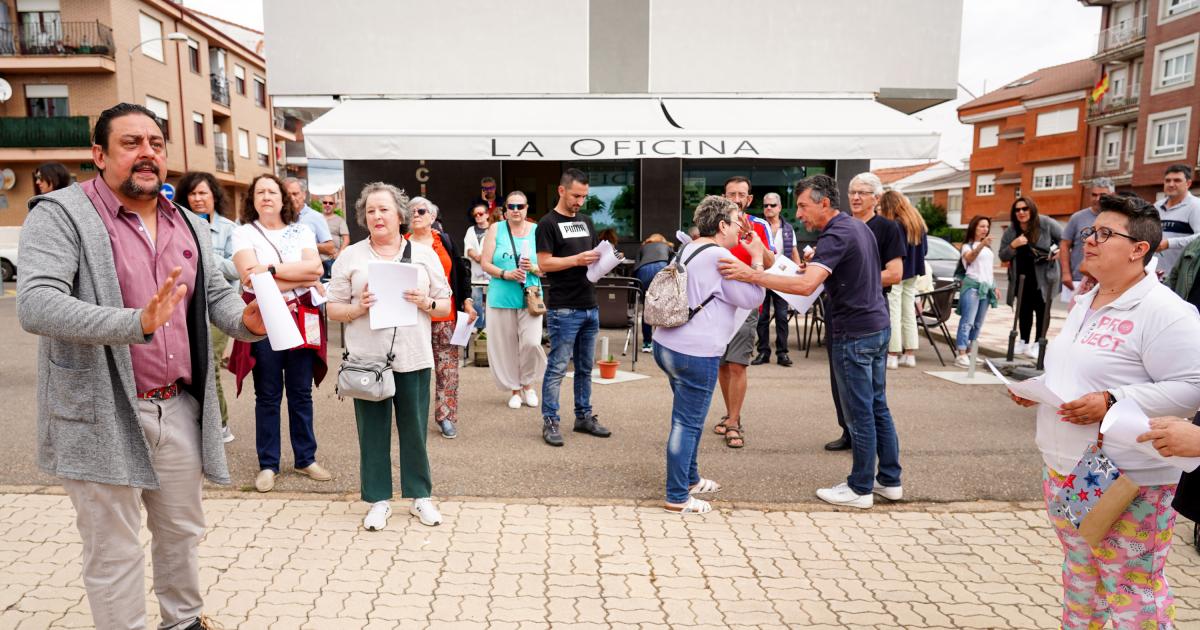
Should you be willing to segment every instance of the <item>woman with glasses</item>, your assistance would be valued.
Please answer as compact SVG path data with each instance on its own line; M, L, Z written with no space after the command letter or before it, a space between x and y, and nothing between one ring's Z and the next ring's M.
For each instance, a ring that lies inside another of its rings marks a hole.
M536 264L536 224L526 220L529 202L522 191L511 191L505 199L505 220L494 224L488 230L484 239L481 265L489 277L487 312L488 364L497 387L511 394L507 405L512 409L519 409L523 403L530 407L537 407L539 402L534 385L535 379L544 372L547 360L541 344L543 316L530 314L525 303L525 287L541 287L540 276Z
M475 322L475 329L482 331L486 326L486 298L482 284L488 282L489 277L482 267L483 242L490 224L490 214L487 204L483 202L477 202L470 208L470 214L473 225L468 228L465 235L463 248L466 256L470 260L471 274L471 293L473 304L479 316Z
M33 172L33 180L37 194L44 194L67 187L71 184L71 175L63 164L56 162L47 162L36 167Z
M444 274L449 281L452 293L450 313L443 316L432 317L432 346L434 355L435 389L435 420L442 436L448 439L457 437L457 416L459 373L459 347L451 344L459 305L473 324L477 317L471 292L469 271L452 240L441 231L434 229L433 224L436 218L436 206L426 198L418 196L411 199L408 204L411 212L411 241L433 248L442 264Z
M1097 280L1096 287L1082 295L1066 319L1062 332L1049 343L1045 355L1045 383L1068 402L1057 408L1010 395L1017 404L1028 407L1038 405L1036 440L1044 461L1043 486L1049 517L1064 550L1062 628L1102 628L1111 620L1113 628L1173 628L1174 600L1164 573L1176 516L1171 506L1181 471L1157 456L1128 447L1105 443L1102 448L1122 475L1139 486L1136 495L1094 547L1058 507L1067 494L1085 493L1100 485L1086 478L1108 470L1094 468L1085 477L1075 475L1086 450L1099 439L1099 426L1115 403L1133 403L1148 416L1191 416L1200 405L1200 321L1194 309L1145 269L1162 237L1161 221L1153 205L1105 194L1092 227L1082 229L1084 256L1082 269Z
M1037 359L1039 349L1037 341L1044 335L1048 324L1049 308L1060 289L1060 266L1057 261L1057 245L1062 239L1062 227L1050 217L1040 217L1035 203L1026 196L1016 198L1009 213L1011 223L1002 236L999 254L1001 260L1009 263L1006 299L1008 305L1013 306L1020 286L1018 321L1020 337L1014 353ZM1035 318L1037 323L1036 333L1031 337Z

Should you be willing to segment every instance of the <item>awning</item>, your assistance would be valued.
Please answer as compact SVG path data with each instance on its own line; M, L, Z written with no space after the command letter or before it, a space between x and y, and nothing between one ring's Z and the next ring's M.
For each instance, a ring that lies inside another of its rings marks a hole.
M719 99L657 98L542 98L381 99L345 101L303 129L308 158L355 160L423 159L432 160L564 160L661 158L924 159L937 157L938 133L921 128L917 120L867 98L737 98Z

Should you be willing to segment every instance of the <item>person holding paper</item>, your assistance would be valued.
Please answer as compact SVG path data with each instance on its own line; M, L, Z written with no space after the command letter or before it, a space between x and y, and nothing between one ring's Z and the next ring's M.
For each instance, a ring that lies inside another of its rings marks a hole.
M405 238L411 218L408 196L393 185L377 182L365 185L355 205L355 220L368 231L370 237L348 246L335 261L329 288L328 317L345 323L345 348L355 355L383 358L392 353L391 375L396 384L393 398L376 402L354 399L354 409L359 438L361 498L370 505L362 523L366 530L383 530L391 513L390 501L393 496L390 450L393 413L399 447L401 489L402 497L412 499L410 513L427 526L437 525L443 519L431 499L432 483L426 444L430 398L430 383L434 360L431 318L444 317L451 312L451 294L441 261L431 247ZM405 292L405 298L418 309L417 325L372 330L369 313L377 298L369 289L368 265L373 262L398 262L408 259L418 270L416 287Z
M783 367L791 367L793 363L788 354L788 302L778 294L767 290L756 327L758 356L752 361L753 365L767 364L770 358L769 326L773 317L775 323L777 364ZM781 199L778 193L770 192L763 197L763 217L767 223L774 254L785 257L800 265L801 260L796 243L795 231L791 223L782 217Z
M1138 442L1150 442L1164 456L1200 457L1200 413L1189 422L1184 419L1175 417L1155 418L1150 421L1151 430L1139 437ZM1193 521L1193 546L1200 552L1200 525L1195 523L1200 521L1200 469L1182 473L1172 507L1181 515Z
M316 461L317 442L313 425L312 389L314 381L319 384L327 372L325 324L318 314L317 344L276 351L266 339L252 343L236 342L228 367L235 375L239 396L245 374L252 374L255 392L256 445L260 471L254 480L258 492L271 492L280 468L280 412L285 389L287 394L289 429L296 471L316 481L329 481L333 476ZM298 211L291 198L283 193L282 181L272 175L259 175L252 180L242 213L243 222L233 233L234 262L241 276L246 299L253 297L251 276L265 272L270 274L293 312L301 314L316 312L308 289L318 286L323 270L312 231L298 220Z
M1049 306L1060 291L1060 265L1054 258L1054 249L1062 239L1061 226L1052 218L1039 216L1037 205L1030 197L1017 197L1011 206L1009 227L1003 232L999 252L1000 261L1008 262L1008 289L1006 299L1009 306L1014 305L1021 278L1025 278L1018 313L1020 339L1014 352L1036 359L1039 353L1038 340L1048 326ZM1033 328L1036 317L1037 327Z
M1075 468L1086 447L1097 440L1100 424L1116 401L1133 400L1147 416L1192 415L1200 405L1200 319L1193 308L1145 270L1163 233L1157 211L1147 203L1107 194L1100 199L1101 210L1092 226L1082 229L1085 271L1096 279L1097 287L1077 297L1077 307L1070 312L1059 335L1046 347L1044 384L1068 402L1057 408L1042 403L1037 410L1037 443L1044 459L1043 488L1048 508L1059 493L1087 489L1084 480L1064 476ZM1091 547L1065 515L1049 514L1064 551L1062 626L1069 628L1102 627L1111 619L1114 628L1171 627L1174 603L1164 572L1175 515L1170 508L1181 472L1173 465L1146 453L1124 453L1115 463L1126 477L1141 488L1099 546ZM1035 402L1011 395L1016 403L1031 407Z
M957 352L956 365L966 368L970 366L969 352L971 345L978 339L989 307L997 305L994 275L994 254L990 247L992 240L990 233L991 219L979 214L969 222L961 252L962 264L965 272L961 280L958 307L960 319L955 339Z
M763 301L764 289L751 284L722 278L717 267L719 260L733 256L729 249L737 245L741 237L742 214L736 203L722 197L711 195L704 198L694 211L693 222L700 229L700 237L682 248L679 261L687 270L687 295L690 308L695 309L703 305L687 323L677 327L658 329L653 350L656 362L667 375L673 396L670 431L666 449L666 510L683 514L705 513L711 511L711 504L694 496L717 492L721 486L714 481L700 477L697 464L698 447L718 377L721 357L725 351L725 342L740 324L735 317L736 310L753 308ZM762 260L760 249L753 260Z
M418 196L409 201L408 207L410 214L410 240L430 247L436 254L452 289L449 314L432 317L432 340L435 364L435 389L434 418L443 438L452 439L457 438L459 366L459 355L460 347L451 343L456 324L457 302L473 324L477 316L471 290L470 272L453 241L444 232L433 227L437 214L436 206L426 198Z
M234 338L250 341L266 333L257 303L244 304L221 274L210 239L208 222L168 201L160 192L167 170L166 144L159 119L145 106L122 103L102 111L95 125L91 153L98 175L88 181L33 197L20 236L21 268L16 297L16 314L24 331L39 336L36 410L10 410L15 414L37 414L37 464L42 471L59 478L77 513L76 525L82 544L82 578L95 629L146 628L145 544L140 537L144 506L153 560L153 585L163 627L194 628L206 625L198 549L206 528L202 500L203 480L230 485L213 374L218 370L208 340L210 322Z
M541 279L532 259L526 252L535 251L537 225L527 221L528 201L523 191L511 191L504 202L505 220L490 226L483 240L482 268L489 275L487 314L488 324L487 332L489 369L498 388L511 394L507 402L509 409L519 409L523 403L532 408L540 405L534 387L535 378L545 370L546 357L541 344L543 315L532 315L526 307L525 287L541 287Z
M559 427L559 391L570 357L574 357L574 431L604 438L612 433L600 424L591 406L591 378L599 320L595 284L589 281L587 266L600 259L595 249L600 242L590 217L580 211L588 196L588 175L579 169L569 168L563 172L557 191L559 199L554 209L546 214L538 224L536 234L538 266L545 273L550 285L545 299L547 310L546 321L550 339L550 351L542 387L543 441L552 446L562 446L564 442Z

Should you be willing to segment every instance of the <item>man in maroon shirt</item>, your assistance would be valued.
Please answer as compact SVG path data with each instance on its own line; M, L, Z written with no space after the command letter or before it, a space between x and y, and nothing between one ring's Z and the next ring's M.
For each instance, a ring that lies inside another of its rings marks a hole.
M21 234L22 267L18 293L18 313L23 329L40 336L38 376L38 464L43 470L60 478L77 512L77 525L82 541L83 579L96 628L145 628L144 554L139 540L142 504L146 509L154 569L154 589L159 601L163 627L191 630L208 627L200 594L198 547L205 528L201 503L203 479L229 484L208 336L209 321L237 339L252 340L266 333L256 302L246 306L223 278L213 257L208 224L159 195L166 169L165 142L155 115L144 107L123 103L103 112L96 123L92 153L99 177L30 200L30 212Z

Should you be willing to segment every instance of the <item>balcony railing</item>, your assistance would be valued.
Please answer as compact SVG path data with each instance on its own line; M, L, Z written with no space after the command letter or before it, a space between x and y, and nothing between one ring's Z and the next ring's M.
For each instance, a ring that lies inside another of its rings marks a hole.
M1134 152L1126 152L1115 156L1089 156L1084 161L1083 175L1085 179L1093 179L1099 177L1107 177L1112 178L1127 177L1132 174L1134 163Z
M0 25L0 55L39 55L46 56L69 55L99 55L113 59L115 50L111 28L98 22L61 22L45 24Z
M234 162L232 150L224 147L216 146L214 151L216 166L216 170L221 172L230 173L234 173Z
M225 106L230 106L230 98L229 83L226 77L216 74L210 74L210 80L212 101Z
M69 117L0 117L0 148L78 148L91 146L89 117L85 116Z
M1113 115L1129 110L1136 110L1140 99L1140 93L1134 92L1126 95L1105 95L1100 101L1092 103L1088 106L1088 110L1087 115L1089 119Z
M1122 23L1099 32L1097 54L1101 54L1124 47L1145 38L1146 34L1147 15L1142 15L1130 21Z

